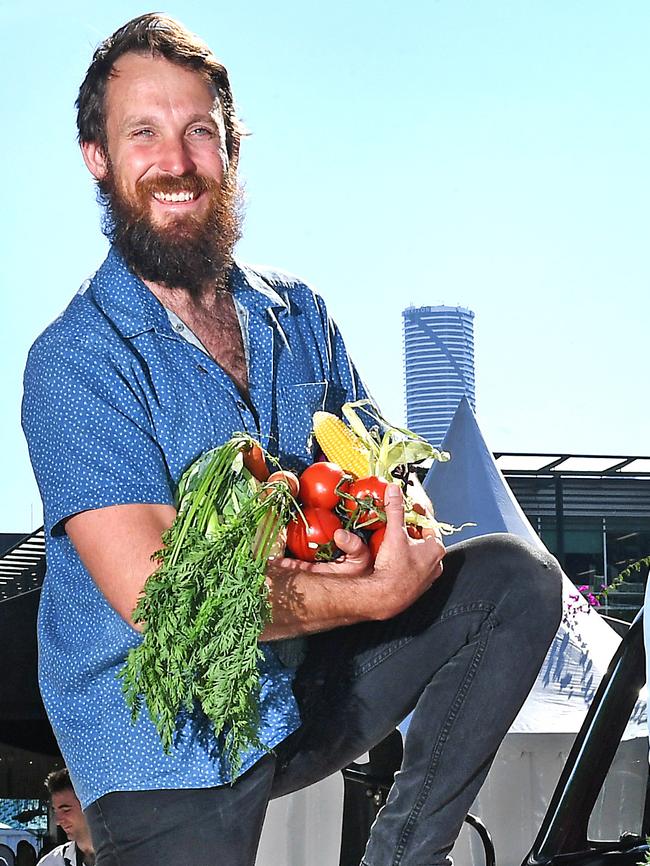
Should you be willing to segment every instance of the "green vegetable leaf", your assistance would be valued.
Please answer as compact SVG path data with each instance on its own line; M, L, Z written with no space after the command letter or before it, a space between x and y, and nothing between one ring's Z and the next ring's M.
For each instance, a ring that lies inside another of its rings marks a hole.
M187 717L199 708L208 720L214 738L224 737L226 756L235 777L241 766L241 753L252 746L263 747L259 740L259 637L271 615L265 580L267 559L279 527L285 525L294 500L285 484L263 490L243 466L242 449L251 439L241 434L202 456L184 474L179 484L179 512L172 526L163 536L164 547L154 556L160 565L148 580L133 617L145 625L142 643L131 650L120 674L123 693L134 722L145 705L166 752L170 752L181 733Z

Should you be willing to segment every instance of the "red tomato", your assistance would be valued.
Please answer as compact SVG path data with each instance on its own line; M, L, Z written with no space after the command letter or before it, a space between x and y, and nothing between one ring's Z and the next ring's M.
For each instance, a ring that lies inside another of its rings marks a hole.
M347 512L354 517L355 528L378 528L383 522L377 512L384 512L384 500L387 482L374 475L351 482L347 492L351 498L344 498L344 506Z
M379 548L383 541L386 529L385 524L379 528L373 531L368 544L373 561L376 559Z
M410 537L414 539L419 539L423 538L421 526L414 524L407 524L406 526L407 532Z
M300 489L301 501L306 505L332 510L340 503L340 490L347 491L348 484L346 473L336 464L325 461L321 461L308 466L300 476Z
M336 530L342 528L342 523L333 512L326 509L309 506L304 506L303 511L307 526L301 515L296 515L289 523L287 527L287 547L296 558L306 561L329 560L333 558L337 550L333 537Z

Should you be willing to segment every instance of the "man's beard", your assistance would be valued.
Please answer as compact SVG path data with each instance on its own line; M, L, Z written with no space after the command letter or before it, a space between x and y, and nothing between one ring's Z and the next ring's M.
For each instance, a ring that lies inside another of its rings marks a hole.
M166 175L136 183L135 195L128 197L123 193L109 164L108 174L98 185L98 200L104 209L102 231L121 253L131 270L143 279L166 287L184 289L197 298L208 284L221 289L227 288L234 247L241 235L242 203L238 185L229 175L224 176L221 185L211 179L196 175L180 177ZM171 214L165 222L160 224L153 222L150 212L153 190L165 193L188 191L210 197L209 209L203 217Z

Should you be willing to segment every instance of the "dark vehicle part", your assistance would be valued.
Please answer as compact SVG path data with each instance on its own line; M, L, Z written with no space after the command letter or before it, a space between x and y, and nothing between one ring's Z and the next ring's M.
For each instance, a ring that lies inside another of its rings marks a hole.
M562 772L533 847L524 862L524 866L541 866L567 864L578 866L634 866L643 860L648 847L645 841L648 834L650 813L647 796L640 835L625 833L618 840L593 842L588 839L589 819L645 680L645 656L643 640L643 618L641 610L620 644L600 684Z

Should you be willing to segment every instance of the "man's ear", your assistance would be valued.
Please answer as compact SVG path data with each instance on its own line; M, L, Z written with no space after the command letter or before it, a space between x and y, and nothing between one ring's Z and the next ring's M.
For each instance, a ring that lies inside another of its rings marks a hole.
M87 167L96 180L102 180L106 177L108 170L108 161L103 149L98 142L91 141L81 143L82 156Z

